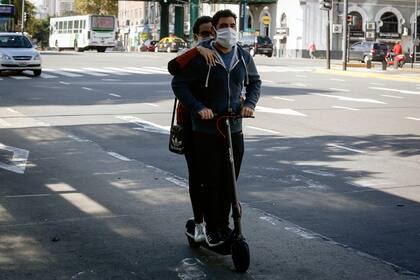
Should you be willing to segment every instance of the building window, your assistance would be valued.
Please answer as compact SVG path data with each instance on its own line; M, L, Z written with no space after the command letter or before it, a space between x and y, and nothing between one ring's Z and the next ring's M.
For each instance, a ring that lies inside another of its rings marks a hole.
M388 13L384 13L381 17L381 22L382 20L383 24L380 28L380 32L385 33L398 33L398 29L399 25L397 16L394 13L390 12L386 12Z
M352 16L352 21L350 27L350 31L358 31L362 32L363 30L363 19L360 13L355 11L348 14Z

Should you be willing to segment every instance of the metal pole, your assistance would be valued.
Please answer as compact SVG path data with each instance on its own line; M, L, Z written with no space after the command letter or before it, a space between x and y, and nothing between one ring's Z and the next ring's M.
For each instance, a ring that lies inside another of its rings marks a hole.
M327 69L330 69L331 67L331 63L330 46L330 27L330 10L327 10L327 42L326 49L327 65Z
M342 65L343 68L342 68L345 72L347 69L347 50L348 44L347 46L348 28L347 16L348 14L348 0L344 0L343 15L343 40L342 44L343 46Z
M25 0L22 0L22 9L21 22L22 20L21 25L21 29L23 35L24 32L24 23L25 25L24 21L25 5Z
M413 57L412 58L411 68L414 68L414 63L416 59L417 39L417 35L418 29L417 31L418 19L417 13L418 11L418 0L416 0L415 3L415 13L414 30L413 46L412 53Z

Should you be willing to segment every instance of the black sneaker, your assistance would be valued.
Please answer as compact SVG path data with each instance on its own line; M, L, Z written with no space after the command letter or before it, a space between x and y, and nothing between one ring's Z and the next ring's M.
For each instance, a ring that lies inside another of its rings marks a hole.
M211 231L207 229L206 230L205 235L205 239L209 247L214 247L223 244L224 242L221 237L219 232L215 231Z

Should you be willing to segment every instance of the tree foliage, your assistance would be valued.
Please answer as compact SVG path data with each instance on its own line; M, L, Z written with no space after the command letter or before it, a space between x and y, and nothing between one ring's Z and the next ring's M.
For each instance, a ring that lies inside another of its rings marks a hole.
M25 26L30 25L35 19L36 10L34 5L28 0L25 0L25 12L28 13L27 20L25 24ZM16 7L15 22L15 24L20 26L16 26L16 29L19 29L21 25L22 13L22 1L20 0L12 0L10 3Z
M90 14L111 15L117 15L118 11L118 1L116 0L76 0L76 7L77 11L81 14Z

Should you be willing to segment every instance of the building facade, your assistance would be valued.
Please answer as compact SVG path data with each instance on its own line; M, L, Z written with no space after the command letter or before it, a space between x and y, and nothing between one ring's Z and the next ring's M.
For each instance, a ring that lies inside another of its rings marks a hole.
M54 17L55 16L63 16L74 13L76 10L75 4L75 0L44 0L43 2L42 11L43 9L43 14Z

